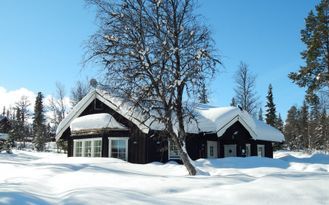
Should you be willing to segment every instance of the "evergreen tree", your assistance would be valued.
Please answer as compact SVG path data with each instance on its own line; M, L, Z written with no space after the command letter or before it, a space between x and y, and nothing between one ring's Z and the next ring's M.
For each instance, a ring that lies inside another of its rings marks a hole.
M319 5L316 6L316 14L312 11L309 12L308 16L305 20L305 29L301 30L301 39L306 46L306 50L301 53L302 59L305 60L306 65L300 67L299 71L290 73L289 77L295 83L301 87L307 87L307 96L309 100L313 100L314 95L319 89L324 88L328 86L329 78L329 57L328 53L329 47L329 25L328 21L329 17L329 0L322 0Z
M319 143L321 143L322 133L322 127L320 121L321 116L320 109L320 105L318 100L316 100L312 102L310 111L309 128L309 135L310 139L309 144L309 149L319 149Z
M45 149L46 137L45 118L44 113L43 98L44 98L42 93L40 92L38 92L38 94L36 98L34 110L34 117L33 126L34 140L33 140L35 147L37 150L38 151L42 151Z
M260 108L258 114L258 120L263 121L263 112L262 108Z
M310 147L310 141L311 141L309 133L309 108L306 102L306 100L304 100L303 105L300 110L299 115L299 117L298 122L299 120L300 136L301 145L300 149L306 149Z
M284 124L283 126L283 121L281 117L280 113L279 113L276 123L276 128L282 132L283 132L283 128Z
M233 97L231 101L230 106L235 107L237 106L237 103L234 97Z
M285 124L284 129L285 142L287 146L290 150L294 150L299 148L301 143L299 143L299 134L298 115L298 110L296 106L292 106L288 111L288 112Z
M273 101L272 85L270 84L268 88L268 93L266 97L267 99L266 105L265 106L267 107L265 117L266 115L266 123L274 127L277 119L276 112L276 107Z
M207 91L208 93L205 83L202 83L201 87L200 88L199 95L198 100L199 98L199 103L205 104L209 103L208 96Z

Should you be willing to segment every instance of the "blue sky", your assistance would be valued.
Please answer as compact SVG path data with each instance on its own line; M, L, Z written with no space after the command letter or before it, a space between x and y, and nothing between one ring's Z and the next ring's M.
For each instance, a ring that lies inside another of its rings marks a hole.
M287 76L289 72L298 70L303 63L300 57L300 52L305 48L300 39L300 31L304 26L304 19L310 11L320 0L199 0L200 5L196 12L204 16L204 22L209 25L221 56L224 67L219 67L220 71L217 76L210 84L211 92L210 99L212 104L223 106L229 105L231 99L234 95L234 75L241 60L247 63L251 71L257 76L256 83L256 90L263 108L266 101L265 97L270 82L273 86L274 100L281 115L285 118L287 110L293 105L300 105L304 97L304 89L298 87L289 80ZM71 88L77 80L84 80L87 76L92 77L97 74L97 69L90 65L83 70L81 63L84 51L83 49L84 43L96 30L94 10L86 6L84 1L76 0L72 1L62 0L51 1L39 0L26 1L22 0L0 0L0 86L8 92L16 90L23 87L35 93L40 91L47 95L54 93L56 81L60 82L65 85L68 95ZM5 96L0 101L6 101Z

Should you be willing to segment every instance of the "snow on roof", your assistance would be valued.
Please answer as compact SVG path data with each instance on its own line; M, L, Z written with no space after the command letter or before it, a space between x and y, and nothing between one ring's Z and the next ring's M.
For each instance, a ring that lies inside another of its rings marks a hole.
M127 129L126 127L115 120L112 115L111 115L107 113L102 113L98 114L92 114L80 117L77 118L72 121L70 125L71 131L75 131L91 129L100 129L104 128L117 129Z
M197 123L192 122L191 121L187 127L187 132L191 133L206 132L212 132L217 133L217 137L221 137L229 127L238 121L248 130L253 139L258 140L262 140L280 142L284 141L284 136L280 131L273 127L261 121L255 119L246 111L240 109L236 107L218 107L199 104L194 107L196 114L196 119Z
M7 140L9 137L10 136L6 133L0 133L0 140Z
M195 119L189 120L186 119L185 126L187 133L217 133L217 137L221 137L229 127L238 121L248 130L253 139L262 140L281 142L284 141L284 136L280 131L262 122L255 119L247 112L236 107L218 107L201 104L196 104L194 107ZM137 126L142 132L147 133L151 130L163 130L165 126L161 123L156 121L152 118L148 118L144 121L145 116L140 112L133 110L129 103L125 103L119 98L111 96L107 91L96 89L88 93L71 111L68 115L59 125L56 132L56 140L58 140L73 120L81 115L81 114L92 101L96 98L115 111L129 120ZM173 124L178 128L177 123Z
M0 115L0 121L1 121L7 118L6 116L2 115Z

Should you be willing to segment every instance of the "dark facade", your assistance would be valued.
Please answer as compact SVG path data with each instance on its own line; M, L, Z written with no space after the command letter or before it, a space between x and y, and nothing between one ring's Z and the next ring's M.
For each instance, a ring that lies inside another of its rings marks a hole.
M96 134L87 134L79 135L77 132L72 134L69 128L63 133L62 138L68 141L68 156L70 157L74 156L74 140L78 140L98 138L102 139L101 157L110 157L109 141L109 137L118 139L123 137L128 139L127 146L127 161L134 163L147 163L156 161L163 162L167 162L170 158L168 148L168 140L162 131L155 131L151 130L148 134L141 132L137 126L127 119L104 104L96 98L82 113L79 117L86 115L100 113L108 113L114 117L117 121L128 128L127 130L101 130ZM186 147L190 157L194 160L201 158L220 158L230 156L244 157L261 155L265 157L273 157L272 142L256 140L252 139L251 135L239 121L238 121L229 127L221 137L218 137L216 133L210 133L188 134L186 140Z

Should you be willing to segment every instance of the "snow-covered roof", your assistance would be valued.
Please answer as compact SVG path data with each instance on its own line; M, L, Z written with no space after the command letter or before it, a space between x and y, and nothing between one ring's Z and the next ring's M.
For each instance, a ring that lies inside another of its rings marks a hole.
M284 136L280 131L264 123L255 119L247 112L236 107L218 107L200 104L194 105L195 119L190 120L186 120L185 124L186 132L189 133L217 133L217 137L221 137L229 127L238 121L247 129L253 139L280 142L284 141ZM146 117L131 108L128 103L124 103L120 98L113 97L106 91L95 89L88 93L71 111L67 116L59 125L56 132L56 141L60 138L64 132L70 125L73 120L79 117L89 104L95 99L99 100L109 107L135 124L142 132L147 133L151 130L164 130L164 125L151 118L147 118L147 120L142 120Z
M76 118L71 122L70 127L71 131L76 131L92 129L103 129L101 128L117 129L123 130L127 129L125 126L115 120L112 115L111 115L107 113L102 113L98 114L92 114Z
M6 133L0 133L0 140L7 140L9 137L10 136Z
M196 118L197 123L191 121L187 126L187 132L191 133L208 132L212 132L217 133L217 137L221 137L229 127L238 121L247 129L253 139L258 140L262 140L280 142L284 141L284 136L280 131L273 127L261 121L255 119L246 111L240 109L236 107L218 107L199 104L195 106Z
M0 121L1 121L7 118L6 116L2 115L0 115Z

